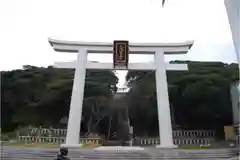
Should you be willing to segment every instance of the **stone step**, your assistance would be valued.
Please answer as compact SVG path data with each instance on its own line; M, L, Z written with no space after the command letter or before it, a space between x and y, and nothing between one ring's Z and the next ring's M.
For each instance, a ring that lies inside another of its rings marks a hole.
M191 158L173 157L153 157L155 158L147 157L148 158L142 157L131 158L127 157L119 157L115 156L117 157L70 157L71 160L96 160L94 159L103 160L206 160L206 158ZM1 157L1 159L6 160L39 160L54 160L55 157L47 157L49 158L43 157L37 157L39 158L33 157ZM231 158L232 157L220 158L216 157L218 158L209 158L209 160L235 160L235 159L238 160L237 157Z
M69 158L72 160L96 160L94 159L103 160L155 160L157 159L162 160L160 159L169 160L189 160L204 160L208 159L215 160L221 160L219 159L226 160L233 158L231 157L196 157L186 157L188 158L180 157L145 157L129 157L123 156L121 157L117 155L113 157L106 157L108 156L100 157L84 157L86 156L72 157L70 156ZM1 157L3 160L44 160L54 160L55 157L51 156L53 157L24 157L12 156L4 157L5 156Z
M135 160L139 159L139 160L143 159L147 160L154 159L180 159L182 160L186 159L190 160L191 159L198 160L209 159L214 160L229 159L232 157L236 156L236 150L232 149L231 150L227 149L211 150L182 150L178 149L172 150L168 150L152 149L148 148L143 151L95 151L90 149L74 150L69 150L69 157L73 160L93 160L97 159L100 160ZM1 150L1 158L4 160L53 160L58 151L57 149L38 149L28 148L30 149L22 148L4 147Z

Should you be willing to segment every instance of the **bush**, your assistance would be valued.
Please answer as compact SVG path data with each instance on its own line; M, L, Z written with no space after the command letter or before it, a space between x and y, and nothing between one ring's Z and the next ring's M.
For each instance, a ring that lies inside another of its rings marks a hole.
M1 138L0 136L1 141L9 141L10 140L8 135L6 134L1 134Z

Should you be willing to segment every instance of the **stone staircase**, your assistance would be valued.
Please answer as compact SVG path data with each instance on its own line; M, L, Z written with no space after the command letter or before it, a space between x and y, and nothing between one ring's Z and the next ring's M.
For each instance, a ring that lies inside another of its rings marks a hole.
M101 160L163 160L161 159L168 160L175 160L179 159L184 160L192 160L190 159L198 160L202 160L206 159L211 160L235 160L237 155L237 149L219 149L209 150L211 149L205 150L192 150L170 149L163 149L149 148L145 148L144 151L98 151L91 149L69 149L69 156L71 160L96 160L94 159ZM4 160L53 160L59 149L54 149L32 148L19 148L3 146L1 149L1 159Z

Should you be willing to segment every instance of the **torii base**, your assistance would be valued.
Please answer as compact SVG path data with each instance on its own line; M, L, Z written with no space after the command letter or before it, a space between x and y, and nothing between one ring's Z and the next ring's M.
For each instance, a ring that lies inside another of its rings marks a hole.
M103 146L96 148L93 150L102 151L143 151L144 149L144 148L137 146Z
M61 144L60 147L73 148L80 148L84 145L82 144Z
M178 145L156 145L156 148L167 149L174 149L178 148Z

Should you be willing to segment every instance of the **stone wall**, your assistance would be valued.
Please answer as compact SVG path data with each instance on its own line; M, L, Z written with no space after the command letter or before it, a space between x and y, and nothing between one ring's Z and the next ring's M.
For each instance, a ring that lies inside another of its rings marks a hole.
M67 130L65 129L47 128L43 128L39 127L41 128L28 128L28 132L23 132L28 134L27 135L23 135L19 132L17 136L17 140L26 143L55 143L60 144L64 143L66 135ZM183 130L181 131L173 131L174 143L174 144L179 145L196 145L205 144L203 145L214 143L215 131L208 130L210 131L202 130ZM156 138L150 137L136 137L133 141L133 145L155 145L160 144L160 140L157 136ZM95 136L89 137L80 137L80 143L83 144L91 143L96 144L101 144L101 137L100 137L96 135Z

